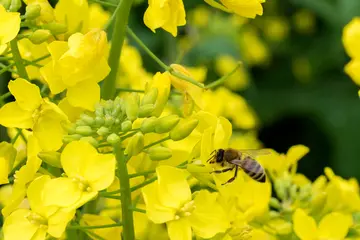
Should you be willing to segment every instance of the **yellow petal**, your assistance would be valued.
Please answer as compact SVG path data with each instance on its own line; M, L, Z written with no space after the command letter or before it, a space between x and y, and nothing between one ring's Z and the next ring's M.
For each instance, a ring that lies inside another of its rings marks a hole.
M18 78L18 79L9 82L8 86L9 90L12 94L15 97L16 101L20 107L21 108L27 111L33 111L39 107L42 101L42 100L39 87L22 78Z
M26 217L31 213L31 211L27 209L18 209L11 214L6 218L5 219L4 225L3 227L4 239L9 240L17 240L22 239L26 240L31 239L38 229L38 225L30 223Z
M152 114L155 116L160 116L167 102L170 92L171 86L171 82L170 77L168 72L166 72L162 74L158 72L153 76L153 80L151 81L151 85L149 89L154 88L156 88L158 91L157 99L155 103L155 109L154 109Z
M102 216L90 214L84 214L81 219L81 227L82 225L89 226L98 226L111 224L115 224L115 221L114 221L110 218L106 216ZM112 227L111 228L107 228L90 230L90 232L94 233L104 239L107 239L120 240L121 238L122 227ZM89 236L91 236L90 233Z
M144 21L145 25L149 28L150 28L154 33L156 29L162 27L168 19L170 14L169 9L168 7L162 8L161 8L158 6L149 6L145 12L144 17Z
M46 239L46 236L47 232L45 228L38 228L38 229L31 239L32 240L42 240Z
M69 178L59 177L61 178L56 178L49 181L45 184L43 191L43 204L46 206L50 206L67 207L75 203L80 199L82 192L76 182Z
M9 42L14 39L17 35L20 29L20 24L21 20L20 17L20 13L16 12L7 12L3 5L0 4L0 30L1 28L0 35L0 45L2 45Z
M77 209L82 206L86 203L92 200L97 197L98 192L97 191L93 191L91 192L82 192L80 197L78 201L77 201L73 204L68 206L68 207L63 210L67 212L69 211L73 211L71 210Z
M68 29L68 33L80 32L85 30L87 29L88 21L88 3L87 1L79 0L60 0L57 4L55 8L55 14L56 20L62 23L67 24Z
M354 18L345 26L343 30L343 34L342 38L345 49L349 56L354 58L355 57L360 57L360 48L358 42L358 41L360 37L360 20L359 16Z
M192 233L190 224L187 218L180 218L179 220L175 220L173 221L167 222L167 227L170 240L191 240L192 238Z
M317 227L314 219L306 214L303 209L297 208L293 215L293 217L294 231L298 237L302 240L307 240L316 238L317 234Z
M83 176L88 182L93 191L99 191L105 189L111 185L114 180L115 174L115 170L116 162L114 154L98 154L95 157L86 159L86 164L82 166L84 170L84 174Z
M108 21L108 20L110 17L110 13L102 8L100 4L92 3L89 7L89 28L95 28L102 29Z
M346 236L352 223L352 218L350 214L344 214L336 212L332 212L323 217L319 224L319 238L340 239L345 239Z
M0 157L0 182L1 186L3 184L9 183L8 177L9 171L9 161L8 159L4 157Z
M215 130L214 137L214 149L225 148L228 146L230 138L232 134L232 127L231 123L227 119L223 117L219 117L218 123Z
M358 59L352 59L345 67L345 71L347 75L349 75L354 82L355 83L358 85L360 85L360 60Z
M97 157L98 154L95 148L89 143L85 141L74 141L70 143L64 148L64 149L61 155L61 163L66 174L70 177L84 176L84 171L83 167L85 166L88 159L92 159ZM81 151L78 150L81 149Z
M69 102L72 106L77 107L83 108L88 110L93 111L95 107L95 104L100 101L100 88L98 84L95 82L83 81L79 83L72 87L68 88L67 94L67 98Z
M146 214L149 219L153 222L157 224L159 224L167 222L173 220L175 217L176 209L167 207L162 205L158 197L158 186L157 182L154 182L142 188L142 192L145 204L146 204Z
M24 110L19 106L17 102L12 102L5 104L0 110L0 124L6 127L31 128L33 127L33 125L32 113L33 112Z
M294 164L298 161L309 152L309 148L303 145L294 145L296 146L292 146L288 151L286 155L287 159L287 160L290 164L290 165Z
M60 238L63 234L65 231L67 225L75 215L75 210L70 211L66 211L60 210L54 214L49 217L48 222L48 228L47 232L51 235L56 238Z
M80 114L84 112L84 109L72 106L68 101L67 98L63 98L59 103L58 105L61 110L65 113L71 122L75 122L80 116Z
M45 82L47 83L49 87L52 94L57 94L65 90L66 89L66 85L62 82L61 76L54 71L54 66L53 62L48 62L44 67L40 68L40 73Z
M185 203L191 201L191 194L190 187L186 179L184 171L180 169L174 167L168 166L160 166L156 168L156 172L158 177L159 199L163 206L178 209Z
M230 227L230 223L228 218L224 210L221 205L217 201L217 193L211 193L205 190L200 190L196 195L194 201L195 208L192 214L189 218L190 223L195 235L204 238L210 238L214 236L218 233L222 233L226 231Z
M237 14L244 17L251 18L255 18L257 14L258 15L262 15L263 13L263 9L261 3L257 0L241 0L237 1L229 0L220 0L221 3L227 8L233 11Z

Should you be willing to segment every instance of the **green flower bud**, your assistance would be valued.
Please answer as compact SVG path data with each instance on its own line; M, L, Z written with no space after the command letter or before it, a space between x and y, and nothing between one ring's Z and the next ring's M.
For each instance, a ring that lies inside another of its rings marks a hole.
M67 26L64 24L62 24L57 22L53 22L51 23L50 23L42 25L43 29L47 29L51 31L50 32L54 35L57 35L65 33L68 31Z
M80 117L82 121L86 123L86 124L90 126L94 124L95 123L95 119L92 117L86 114L82 114Z
M193 130L195 129L199 122L199 120L195 119L191 119L193 120L186 120L182 121L176 126L171 130L170 134L170 138L175 141L178 141L183 139L190 135Z
M49 30L39 29L38 29L29 36L29 40L34 44L40 44L47 41L48 40L50 36L52 36Z
M286 199L287 195L286 187L285 186L284 182L280 179L276 179L274 183L274 186L277 196L282 200Z
M97 134L101 136L105 136L110 134L110 130L106 127L103 126L101 127L97 130Z
M95 119L95 125L97 126L101 126L105 124L105 120L101 117L98 117L98 115Z
M26 10L25 17L27 20L31 20L36 19L39 15L40 17L41 8L39 4L31 4L27 6L26 5Z
M163 117L159 119L155 127L155 132L158 133L164 133L168 132L176 126L180 120L180 118L176 115L168 115L170 116Z
M281 204L278 199L272 197L270 200L269 205L274 208L277 209L281 209Z
M87 126L87 125L82 119L78 119L77 121L76 119L76 125L79 126Z
M21 8L22 4L21 0L11 0L10 6L9 9L10 12L16 12Z
M104 116L104 107L101 105L97 105L95 109L95 113L96 117L98 117L103 118Z
M307 184L305 185L300 188L299 197L300 200L305 200L311 197L312 186L311 184Z
M75 134L76 132L76 125L72 123L69 123L65 121L61 121L60 123L63 129L67 131L67 133L71 135L71 134Z
M150 116L154 109L154 104L145 104L147 105L142 105L139 109L138 117L141 118L147 117Z
M140 128L141 132L146 133L153 132L155 131L155 127L158 121L159 120L155 117L152 117L144 119L142 123Z
M52 166L58 168L62 168L60 158L60 157L61 154L58 152L51 151L53 152L42 152L38 153L38 157L43 161Z
M126 132L132 129L132 122L128 120L127 120L121 123L121 130L122 132Z
M89 137L82 137L81 139L82 141L86 141L96 148L99 146L99 142L93 137L87 136Z
M117 134L114 133L110 134L107 138L107 142L111 144L115 144L120 142L120 138Z
M129 95L126 100L125 106L127 118L132 121L135 121L133 120L137 119L139 110L139 96L137 93L133 93Z
M269 221L268 225L271 229L275 230L277 234L281 235L285 235L290 234L292 230L292 226L291 223L288 222L281 218L276 218Z
M11 0L0 0L0 5L3 5L4 8L8 10L10 6L11 2Z
M172 157L172 153L171 149L165 147L159 146L155 147L153 147L148 150L148 152L147 152L151 160L155 161L159 161L168 159Z
M142 133L139 132L134 135L134 136L130 138L129 142L125 150L125 154L130 156L134 156L138 154L143 150L144 144L144 137Z
M105 124L104 122L105 126L110 127L115 123L115 119L111 116L105 116Z
M70 135L66 135L63 137L63 141L64 143L68 143L73 141L80 140L83 136L79 134L74 134Z
M158 89L157 88L153 88L151 89L147 92L146 92L141 101L141 105L152 104L154 104L157 99L158 91Z
M83 135L84 136L88 136L94 133L94 132L90 126L80 126L76 127L76 133L79 134Z
M290 198L294 200L297 199L298 195L298 191L297 191L298 189L296 185L292 185L290 188Z

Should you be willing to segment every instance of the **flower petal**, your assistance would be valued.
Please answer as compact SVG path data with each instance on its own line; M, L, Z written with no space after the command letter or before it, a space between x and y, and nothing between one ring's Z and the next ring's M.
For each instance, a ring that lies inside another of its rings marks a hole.
M76 210L69 211L65 211L59 210L54 214L49 217L48 222L48 228L47 232L51 235L56 238L60 238L63 234L65 231L66 227L69 222L75 215Z
M39 87L22 78L18 78L18 79L9 82L8 86L9 90L15 98L17 103L18 103L19 107L27 111L33 111L38 108L41 104L42 100Z
M69 178L61 177L60 178L56 178L49 181L45 184L43 191L43 202L44 206L50 206L67 207L74 204L80 199L82 192L79 187L78 184Z
M82 225L89 226L98 226L110 224L115 224L115 221L113 220L109 217L90 214L84 214L81 219L81 227ZM94 233L104 239L107 239L120 240L121 238L122 227L112 227L110 228L106 228L90 230L90 232Z
M7 43L14 39L17 35L20 29L20 25L21 21L20 17L20 13L16 12L7 12L3 5L0 4L0 30L1 28L0 37L0 45Z
M303 145L294 145L296 146L292 146L288 151L286 155L288 161L290 165L294 164L298 161L309 152L309 148Z
M47 83L52 94L57 94L65 90L66 89L66 85L62 82L61 76L54 71L54 66L53 62L48 62L44 67L40 68L40 73L45 82Z
M160 166L156 168L156 172L158 177L158 187L159 193L158 197L163 206L178 209L185 203L191 201L191 194L190 187L186 179L184 171L180 169L173 167L163 165L165 166Z
M100 89L99 85L95 82L91 81L83 81L70 88L69 86L67 93L67 98L69 102L69 103L75 107L79 107L84 108L88 110L93 111L96 103L100 101Z
M324 239L328 238L335 239L345 239L346 236L352 223L352 218L350 214L344 214L336 212L332 212L323 217L319 224L319 237Z
M33 127L33 125L32 112L23 110L18 104L17 102L12 102L5 104L0 110L0 124L6 127L31 128Z
M303 209L297 208L293 215L293 217L294 231L298 237L302 240L307 240L316 238L317 234L317 228L315 220L311 217L306 214Z
M39 227L38 225L30 223L28 219L25 217L28 216L31 212L31 211L27 209L18 209L11 214L6 218L5 219L4 225L3 227L4 239L9 240L17 240L22 239L26 240L28 239L32 239L32 238L38 229Z
M180 218L179 220L175 220L173 221L167 222L168 233L170 240L191 240L192 238L192 233L190 224L187 218Z
M194 200L194 204L196 207L189 219L192 228L195 234L196 235L202 238L210 238L217 234L217 233L224 232L230 227L230 223L223 208L221 206L216 200L217 198L217 193L211 193L205 190L200 190L196 195Z
M66 174L70 177L77 177L78 175L83 176L83 175L84 169L83 171L84 166L89 159L91 159L95 158L98 154L96 150L90 143L83 141L74 141L70 143L64 148L64 149L61 155L61 163ZM81 149L81 151L78 150Z

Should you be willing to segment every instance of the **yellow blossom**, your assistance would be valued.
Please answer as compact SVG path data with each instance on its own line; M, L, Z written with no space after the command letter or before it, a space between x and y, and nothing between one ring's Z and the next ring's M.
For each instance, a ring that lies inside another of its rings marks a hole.
M346 51L350 57L355 58L360 58L360 47L358 43L360 38L360 17L355 17L353 20L344 27L343 32L342 40Z
M144 24L154 32L158 28L162 28L170 33L175 37L177 36L177 27L186 25L186 18L185 20L186 15L184 7L182 0L149 0L148 3L149 5L144 15Z
M16 37L20 29L20 24L21 20L20 17L20 13L16 12L7 12L3 5L0 4L0 30L1 28L0 35L0 48L4 48L5 43L6 44L12 40Z
M149 219L157 224L166 223L168 229L168 233L171 240L178 239L192 239L192 230L196 236L204 238L212 238L216 233L225 232L229 226L229 222L222 207L217 201L217 194L203 190L195 193L193 198L191 194L190 187L187 182L183 170L168 166L161 166L156 169L158 180L155 182L146 186L142 190L146 207L146 213Z
M89 8L87 0L59 0L55 7L55 15L56 21L67 25L67 34L70 35L77 32L85 32L88 28L88 16Z
M16 151L13 146L9 143L5 142L1 142L0 145L0 185L3 184L9 183L8 176L13 167L16 155Z
M360 86L360 58L354 58L356 59L352 59L345 67L345 73L348 74L355 83Z
M238 15L249 18L255 18L257 14L261 16L263 13L263 8L261 4L264 0L237 0L239 1L231 0L220 0L220 1L229 11L233 12Z
M338 212L333 212L326 215L322 218L318 225L318 226L313 218L305 213L305 211L299 208L294 212L293 217L294 231L298 237L302 240L329 239L345 239L346 236L352 223L352 218L350 214L345 214Z
M40 6L41 10L40 12L40 16L36 18L37 23L40 24L53 22L55 18L54 14L54 10L48 1L49 0L27 0L25 1L27 5L27 6L36 5Z
M152 90L150 89L156 88L157 90L157 98L154 104L155 106L154 111L153 109L152 115L156 116L160 116L164 109L167 103L170 93L171 85L170 74L167 72L163 73L157 72L153 77L153 78L148 84L146 92Z
M89 6L89 21L88 26L89 30L93 29L94 28L103 28L108 21L110 17L110 13L104 10L99 4L95 3L91 3Z
M115 220L114 222L111 218L105 216L101 216L92 214L84 214L81 219L80 222L81 226L97 226L115 224ZM90 233L94 233L95 234L103 239L120 240L121 236L122 229L119 225L119 227L104 228L89 230ZM90 238L93 235L89 234Z
M31 209L20 209L16 210L7 217L5 219L3 230L5 239L10 240L19 240L17 239L27 240L36 239L41 240L45 240L47 233L53 237L60 238L65 231L66 226L75 214L75 210L69 211L64 211L56 207L51 206L49 207L44 205L41 195L45 185L50 180L49 176L44 175L39 177L32 181L27 190L27 196ZM21 230L19 230L19 226L21 226Z
M100 99L100 89L97 83L104 79L108 74L110 70L105 55L107 45L106 32L99 30L93 30L84 35L80 33L73 34L70 38L68 42L60 41L55 41L47 46L52 57L52 61L40 69L40 73L48 84L50 89L53 94L57 94L67 89L67 98L70 104L76 107L81 107L90 110L94 110L94 106Z
M99 191L105 189L110 186L114 179L115 171L115 157L111 154L99 154L95 148L90 143L83 141L73 141L65 147L61 155L61 164L67 177L61 177L53 179L45 184L43 194L44 204L47 206L53 206L65 207L71 209L76 209L96 196Z
M54 151L59 149L62 145L62 137L65 133L60 123L68 121L66 115L53 103L46 99L42 99L41 97L39 88L35 84L34 85L23 79L19 78L9 82L8 86L11 93L15 97L16 101L5 104L0 110L0 124L7 127L15 127L28 129L32 129L35 137L38 139L41 146L45 151Z

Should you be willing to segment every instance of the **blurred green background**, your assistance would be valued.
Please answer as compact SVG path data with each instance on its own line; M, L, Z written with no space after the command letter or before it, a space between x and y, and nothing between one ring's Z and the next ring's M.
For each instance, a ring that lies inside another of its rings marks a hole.
M345 177L355 176L360 180L360 146L358 142L360 134L360 103L356 86L343 71L344 66L349 60L344 51L341 39L343 27L355 16L360 16L360 0L268 0L264 5L264 15L244 23L230 15L209 7L201 0L184 0L188 23L185 27L179 28L179 35L177 39L161 29L154 35L143 23L143 15L147 6L147 1L137 0L130 17L130 26L147 45L165 62L169 64L177 61L186 66L205 65L208 69L207 79L217 79L220 75L214 69L215 60L222 55L231 55L237 60L243 60L250 83L247 88L237 90L255 110L260 120L258 135L263 144L280 152L286 152L289 147L295 144L305 144L312 150L300 163L298 170L312 179L321 174L325 166L332 166L336 173ZM145 68L152 73L161 70L150 57L141 51ZM4 74L1 78L0 93L6 92L6 81L10 76ZM250 62L244 56L252 51L257 60ZM191 46L185 53L181 47L187 43ZM4 129L0 129L2 138L6 135ZM251 31L253 38L244 36ZM50 1L54 6L56 1Z

